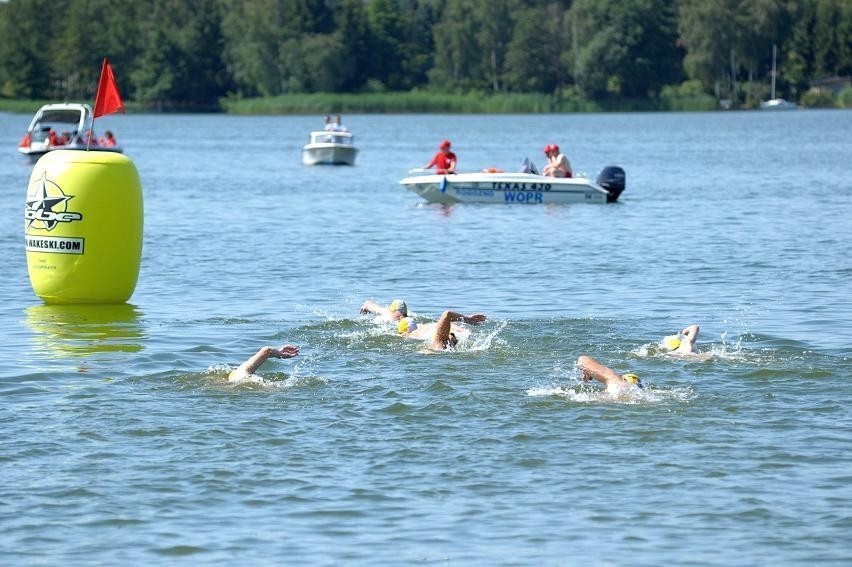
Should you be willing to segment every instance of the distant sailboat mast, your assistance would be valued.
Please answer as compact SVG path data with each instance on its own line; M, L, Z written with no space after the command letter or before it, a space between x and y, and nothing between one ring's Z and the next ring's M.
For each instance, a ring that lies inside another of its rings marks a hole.
M777 69L776 65L777 49L777 45L773 43L773 57L772 61L771 84L771 96L770 100L776 100L775 92L776 80Z
M761 102L759 107L763 110L792 110L796 109L796 104L782 99L776 98L777 57L777 45L773 43L773 52L771 78L771 96L770 100Z

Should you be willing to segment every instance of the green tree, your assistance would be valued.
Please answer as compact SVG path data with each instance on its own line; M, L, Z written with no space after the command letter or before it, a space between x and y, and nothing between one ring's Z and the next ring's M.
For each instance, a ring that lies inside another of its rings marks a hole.
M480 19L480 25L477 39L481 49L481 65L488 82L489 91L497 92L501 90L501 82L510 41L515 35L508 33L512 24L512 13L517 3L513 0L476 0L476 12L486 16ZM551 20L544 20L545 28ZM561 21L561 8L558 15Z
M582 92L591 99L624 97L641 98L654 95L664 85L678 81L681 77L681 54L677 46L676 15L673 7L665 0L576 0L568 13L577 36L572 43L578 47L573 57L575 81Z
M134 98L139 101L151 105L155 105L161 108L177 100L177 84L183 74L181 67L181 56L179 48L172 38L170 34L159 28L154 28L148 37L146 47L138 61L138 66L131 74Z
M280 48L283 41L283 0L224 0L222 29L226 44L223 54L227 69L239 89L245 94L251 96L258 95L269 96L282 93L283 79L280 68Z
M434 64L429 73L430 82L439 89L452 90L485 89L488 85L487 73L482 64L482 47L479 36L480 23L474 0L447 0L440 22L433 28L435 45Z
M47 97L51 83L50 63L55 49L53 45L54 30L42 24L42 16L52 11L58 15L58 20L62 21L62 6L56 6L49 0L13 0L2 7L0 23L0 94L7 97L28 98Z
M545 18L545 12L539 8L525 8L515 12L515 25L507 50L504 68L504 80L508 89L523 92L554 92L559 85L562 64L561 57L561 37L562 19Z
M360 89L366 82L368 78L372 60L369 44L369 32L368 25L361 0L342 0L338 10L335 15L335 32L341 45L345 65L348 70L347 76L340 86L342 91L354 91Z
M433 30L439 18L441 0L401 0L404 31L404 39L401 45L402 82L399 86L400 89L410 89L414 87L424 86L428 84L428 72L434 63L434 52L435 48Z
M398 89L404 84L403 67L403 62L405 55L402 49L405 34L404 19L397 0L368 0L366 11L369 33L370 65L369 76L392 89Z
M351 70L346 64L343 44L335 34L311 34L300 38L287 40L282 47L282 70L286 78L286 92L338 92L350 79Z
M718 97L723 84L727 85L729 92L733 90L731 70L737 43L737 31L734 23L737 4L736 0L680 0L679 25L681 44L687 49L683 62L685 71L689 78L700 80L706 89L714 88Z

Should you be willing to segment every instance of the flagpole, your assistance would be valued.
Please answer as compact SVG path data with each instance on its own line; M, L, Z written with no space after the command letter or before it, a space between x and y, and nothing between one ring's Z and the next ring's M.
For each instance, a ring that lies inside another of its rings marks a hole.
M87 142L86 151L88 152L90 148L91 139L93 135L95 119L94 114L94 112L93 112L91 127L88 133L87 138Z
M105 57L102 66L96 91L95 103L95 107L92 112L92 120L90 128L87 137L87 144L86 151L88 152L90 148L91 140L94 135L94 126L96 118L96 111L98 100L98 96L100 93L101 82L103 81L103 77L107 62L108 62L108 57Z
M93 108L92 115L92 119L89 131L87 135L87 142L86 151L88 152L90 149L91 139L94 133L95 113ZM102 67L99 78L97 89L96 88L95 106L97 106L97 98L100 91L100 83L103 78L103 64Z

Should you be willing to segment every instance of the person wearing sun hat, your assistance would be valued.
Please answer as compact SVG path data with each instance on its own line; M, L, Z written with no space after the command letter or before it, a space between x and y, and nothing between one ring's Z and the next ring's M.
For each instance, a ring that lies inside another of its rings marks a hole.
M633 373L620 374L589 356L585 355L581 355L577 361L577 366L582 372L583 381L597 380L605 385L607 394L611 396L616 397L629 393L633 387L643 388L644 386L639 376Z
M662 344L664 348L674 354L693 354L700 328L696 323L685 328L676 335L671 335L664 337Z
M362 305L360 309L360 314L374 314L379 316L386 321L398 321L408 315L407 305L403 299L395 299L386 307L380 305L373 300L367 299Z

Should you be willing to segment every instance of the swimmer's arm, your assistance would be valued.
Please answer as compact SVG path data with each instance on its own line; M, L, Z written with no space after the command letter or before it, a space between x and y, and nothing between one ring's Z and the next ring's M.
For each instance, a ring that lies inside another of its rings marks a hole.
M687 337L690 341L694 342L697 338L700 329L698 324L694 324L687 327L681 331L681 335L682 334Z
M364 303L361 307L359 313L362 314L373 314L388 318L392 318L392 314L387 308L380 305L373 301L368 299Z
M299 352L299 347L291 345L283 345L282 347L276 348L265 346L238 367L236 371L242 375L249 375L254 374L257 370L265 361L271 357L276 358L291 358L296 356Z
M620 375L608 367L602 364L590 357L582 354L577 361L577 365L582 371L584 381L589 381L593 379L608 385L610 381L623 381Z
M468 316L448 310L443 312L436 325L435 331L433 336L432 347L440 350L445 349L449 341L451 330L451 324L454 322L464 322L470 324L479 324L487 319L485 315L481 314L475 314Z
M680 332L687 339L683 341L677 351L688 354L692 353L699 331L699 325L694 324L687 327Z

